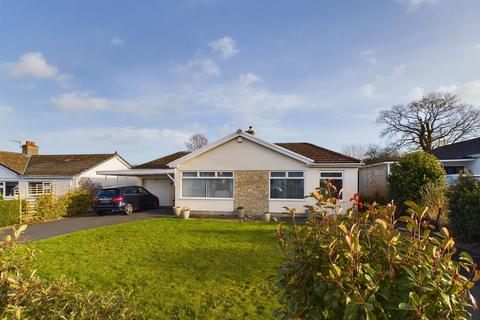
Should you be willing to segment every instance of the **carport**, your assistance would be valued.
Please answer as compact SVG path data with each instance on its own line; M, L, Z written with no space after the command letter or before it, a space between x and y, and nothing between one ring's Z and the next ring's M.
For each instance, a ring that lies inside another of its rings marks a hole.
M159 205L162 207L173 207L175 200L174 173L174 169L129 169L127 170L119 170L99 171L95 172L99 175L111 176L136 177L137 179L137 185L143 187L159 198Z

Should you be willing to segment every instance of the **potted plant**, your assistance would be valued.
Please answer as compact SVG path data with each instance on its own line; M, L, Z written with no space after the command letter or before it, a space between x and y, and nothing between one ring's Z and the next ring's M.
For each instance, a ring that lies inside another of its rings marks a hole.
M263 217L265 222L269 222L271 217L271 214L268 212L264 212Z
M181 213L180 215L182 219L189 219L190 212L190 208L186 207L184 207L181 209Z
M182 209L182 207L178 206L174 207L173 209L175 216L180 216Z
M236 212L239 219L244 219L245 215L245 208L243 206L239 206L236 208Z

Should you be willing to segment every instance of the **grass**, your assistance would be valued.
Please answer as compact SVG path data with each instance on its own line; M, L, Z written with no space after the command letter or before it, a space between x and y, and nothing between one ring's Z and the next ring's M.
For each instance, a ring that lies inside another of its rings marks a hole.
M274 239L275 224L241 223L237 221L203 220L184 220L165 218L98 228L36 242L33 246L42 251L37 256L36 266L40 275L51 279L63 275L77 280L78 284L93 290L101 290L122 288L133 291L147 319L265 319L272 318L272 313L278 305L274 290L273 276L280 261L280 254Z

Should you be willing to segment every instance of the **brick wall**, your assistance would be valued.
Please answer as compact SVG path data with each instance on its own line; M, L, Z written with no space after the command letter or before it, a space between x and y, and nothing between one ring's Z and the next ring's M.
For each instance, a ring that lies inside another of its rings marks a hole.
M241 170L235 171L234 186L234 208L241 206L245 207L246 214L261 214L269 210L269 171L251 170Z

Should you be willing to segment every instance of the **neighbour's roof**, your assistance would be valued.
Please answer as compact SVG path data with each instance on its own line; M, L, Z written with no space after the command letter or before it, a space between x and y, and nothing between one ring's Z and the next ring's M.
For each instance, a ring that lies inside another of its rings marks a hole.
M480 137L473 139L464 141L440 147L432 150L431 153L441 160L470 158L472 155L476 155L480 154Z
M168 163L169 163L178 159L190 153L191 152L185 151L179 151L157 159L150 161L140 165L134 167L134 169L167 169L169 168Z
M114 153L112 154L80 154L50 155L33 155L31 156L24 174L28 176L50 176L69 177L77 175L103 162L112 158L118 154Z
M28 162L28 157L22 153L10 152L4 151L0 151L0 165L2 165L7 168L19 174L23 173Z
M274 143L277 145L284 148L311 159L316 163L360 163L360 160L349 156L344 155L334 151L320 147L311 143L305 142L294 142L290 143Z

